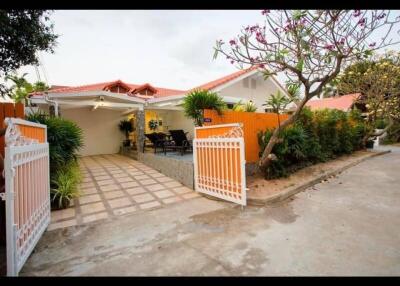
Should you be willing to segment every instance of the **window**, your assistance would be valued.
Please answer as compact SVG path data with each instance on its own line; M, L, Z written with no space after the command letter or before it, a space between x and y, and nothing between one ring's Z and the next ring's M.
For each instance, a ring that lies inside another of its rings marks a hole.
M249 78L245 78L244 80L243 78L243 87L248 88L249 88Z
M251 79L251 87L252 89L256 89L256 79Z

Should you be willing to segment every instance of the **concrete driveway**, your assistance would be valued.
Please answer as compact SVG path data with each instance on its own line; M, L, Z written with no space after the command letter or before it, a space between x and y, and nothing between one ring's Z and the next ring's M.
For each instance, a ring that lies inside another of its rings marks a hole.
M124 217L116 221L94 225L78 226L46 233L39 243L35 253L30 257L20 275L274 275L400 275L400 233L398 229L400 222L400 148L395 148L394 152L368 160L344 172L337 177L300 193L288 201L272 207L247 207L243 210L231 204L213 201L202 198L186 201L163 208Z

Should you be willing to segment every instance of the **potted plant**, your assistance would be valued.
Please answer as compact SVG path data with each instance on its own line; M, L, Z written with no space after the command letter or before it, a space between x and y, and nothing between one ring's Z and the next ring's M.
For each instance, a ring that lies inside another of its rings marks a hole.
M148 125L150 129L150 130L155 131L158 127L159 124L157 120L151 119L148 123Z
M76 162L72 161L66 165L56 173L54 178L51 182L52 187L50 192L51 202L51 207L53 210L69 208L70 204L73 199L79 196L78 185L81 181L81 175L80 170Z
M119 128L121 131L122 133L123 131L126 137L126 140L124 140L123 145L125 147L129 147L131 143L129 137L129 133L134 131L131 121L127 120L121 120L119 124Z

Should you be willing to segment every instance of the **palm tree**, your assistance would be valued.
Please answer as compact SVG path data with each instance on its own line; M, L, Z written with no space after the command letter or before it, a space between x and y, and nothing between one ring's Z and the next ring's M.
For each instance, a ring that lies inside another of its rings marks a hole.
M185 116L194 119L195 125L198 126L202 126L204 118L204 109L211 109L216 110L218 114L222 114L222 110L226 109L226 105L222 98L216 93L204 90L194 90L187 95L184 99L183 106Z
M285 110L288 105L295 99L291 98L288 98L288 97L284 95L278 90L276 94L271 94L269 98L267 99L265 104L262 105L266 106L272 109L272 111L278 115L278 125L280 128L280 115L281 111Z
M12 75L6 76L6 80L10 80L14 83L11 87L11 98L13 98L16 103L23 102L27 105L27 99L30 93L40 91L44 91L49 89L49 87L43 82L38 81L33 84L29 83L26 79L25 77L28 73L24 73L20 78L17 74Z

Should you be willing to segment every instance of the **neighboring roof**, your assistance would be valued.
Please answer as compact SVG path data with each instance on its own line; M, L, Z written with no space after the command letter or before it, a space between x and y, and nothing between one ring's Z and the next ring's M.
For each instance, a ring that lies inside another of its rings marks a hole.
M349 111L352 106L354 102L360 95L359 93L355 93L353 94L349 94L330 98L326 98L317 100L311 100L306 103L306 106L311 108L309 109L313 110L324 109L326 108L331 109L338 109L344 111Z
M59 89L62 88L66 88L70 86L58 85L51 85L50 89L49 90Z

